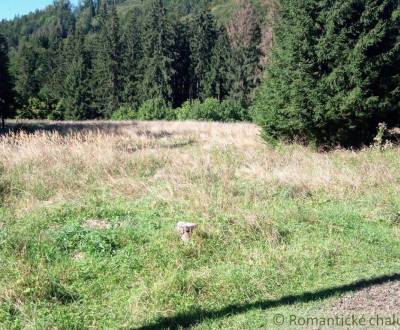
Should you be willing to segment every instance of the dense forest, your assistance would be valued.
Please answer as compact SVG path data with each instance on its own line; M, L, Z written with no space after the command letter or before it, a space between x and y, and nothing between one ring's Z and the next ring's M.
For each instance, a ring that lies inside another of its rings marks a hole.
M400 4L398 0L303 0L251 0L85 0L75 7L67 0L57 0L47 9L0 23L1 112L3 117L38 118L79 120L84 119L190 119L228 121L253 120L263 128L263 135L269 141L283 140L326 145L360 145L372 142L378 126L391 128L400 125Z
M186 0L155 1L123 0L114 1L86 0L75 7L67 0L57 0L47 9L0 23L0 30L8 39L11 75L15 85L16 99L16 112L18 117L79 120L98 118L130 119L134 118L145 119L182 118L226 120L240 120L249 118L247 110L251 102L252 91L259 83L271 36L264 13L268 12L268 6L248 0L215 2Z

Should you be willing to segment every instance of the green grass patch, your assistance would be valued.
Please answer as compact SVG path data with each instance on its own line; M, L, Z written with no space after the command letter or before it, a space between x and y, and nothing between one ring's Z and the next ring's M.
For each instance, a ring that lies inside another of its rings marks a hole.
M366 210L372 206L364 200L356 199L348 201L331 200L321 195L310 195L285 187L269 196L268 207L256 206L246 211L258 214L254 219L232 217L214 209L215 219L206 219L177 204L172 205L149 198L133 201L103 197L84 198L49 208L43 208L17 219L10 210L1 210L2 220L0 232L0 256L3 266L0 271L0 324L6 328L18 328L22 327L71 329L96 328L133 328L147 325L157 327L184 325L202 328L251 328L266 323L268 307L281 312L293 307L302 310L316 306L319 298L290 307L284 303L280 306L267 303L286 296L332 288L364 278L370 278L399 271L400 242L394 233L398 228L398 200L394 198L384 207L393 217L365 217ZM189 244L182 243L174 230L176 222L189 219L200 226ZM94 219L106 224L104 228L88 227L87 222Z

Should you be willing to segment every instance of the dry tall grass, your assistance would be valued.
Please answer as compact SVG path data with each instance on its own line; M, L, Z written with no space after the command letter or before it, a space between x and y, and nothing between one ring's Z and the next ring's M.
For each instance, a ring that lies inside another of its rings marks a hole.
M274 148L264 144L255 125L188 122L90 122L72 123L28 122L20 132L0 136L0 207L0 322L25 328L102 328L117 329L143 325L159 318L187 314L189 324L199 324L197 329L251 329L265 326L267 310L244 313L237 318L222 314L221 320L194 316L190 322L192 312L203 309L215 315L233 305L278 299L284 296L340 286L362 278L375 277L398 271L400 207L398 196L400 179L399 148L393 146L383 151L373 148L358 151L338 150L327 153L320 153L299 145L284 145ZM175 231L176 222L188 220L199 225L190 243L183 244ZM286 313L291 306L281 306Z
M13 204L22 212L40 204L73 199L77 196L102 190L134 199L146 195L168 201L180 201L206 215L210 202L233 212L236 195L241 194L252 204L283 187L295 194L307 194L321 190L336 196L345 196L383 186L389 186L400 177L400 168L397 163L400 149L395 148L382 152L372 149L357 152L342 150L326 153L320 153L298 145L284 146L274 149L264 144L260 137L258 128L251 124L232 124L189 122L133 122L109 123L102 122L68 123L31 123L27 126L42 128L30 133L23 131L0 136L0 162L2 194L4 202ZM247 187L245 192L241 191L242 185Z

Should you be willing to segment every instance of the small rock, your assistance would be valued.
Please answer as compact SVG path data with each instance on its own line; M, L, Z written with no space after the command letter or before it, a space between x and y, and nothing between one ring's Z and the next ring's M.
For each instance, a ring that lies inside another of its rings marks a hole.
M186 241L185 242L189 241L192 235L194 230L197 226L197 224L184 222L180 222L176 225L176 229L177 231L181 236L182 241Z

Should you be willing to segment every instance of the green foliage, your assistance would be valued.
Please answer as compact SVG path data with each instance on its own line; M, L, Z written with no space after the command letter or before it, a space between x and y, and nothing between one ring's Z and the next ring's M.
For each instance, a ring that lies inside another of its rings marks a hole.
M20 44L16 54L15 63L13 67L13 74L15 78L15 88L18 94L21 103L27 102L29 98L37 96L40 90L41 83L43 80L43 75L46 71L45 68L43 47L42 49L31 42L25 41Z
M212 54L210 65L210 68L207 74L207 82L205 87L206 89L206 94L215 97L219 100L223 100L230 92L232 83L231 80L232 75L231 72L233 68L232 50L231 46L230 41L226 32L225 29L220 29L219 36L213 49Z
M204 3L202 10L193 18L191 36L190 42L191 58L193 69L193 82L192 80L193 97L203 99L210 95L206 92L210 90L210 88L207 84L207 74L210 70L211 58L215 40L217 35L214 20L209 7Z
M123 35L124 47L122 68L123 72L123 82L122 101L135 107L139 106L141 98L140 92L141 88L141 77L143 73L143 66L141 66L141 62L143 55L143 33L140 18L141 12L131 12L127 25Z
M154 98L156 99L151 99L144 102L143 103L140 107L137 114L137 119L142 120L158 120L167 119L167 115L170 111L167 105L163 99L161 98Z
M66 43L66 48L64 54L66 54L64 87L62 92L63 104L65 109L64 118L71 120L79 120L86 119L91 117L90 110L91 99L90 84L90 77L91 61L90 56L86 50L84 44L84 39L80 31L78 31L74 34L69 36Z
M64 100L60 100L56 105L53 110L49 113L48 118L50 120L63 120L64 118L64 114L67 112Z
M114 110L119 106L120 100L120 96L122 89L121 65L122 61L122 49L121 32L119 20L115 6L109 7L105 1L99 15L99 24L94 46L95 50L95 57L93 63L93 75L92 77L94 85L94 102L97 114L109 119Z
M174 33L174 60L172 64L173 73L172 78L172 84L173 88L172 93L172 103L175 108L181 105L191 97L192 89L193 70L191 61L190 38L190 24L191 20L186 19L184 20L178 21L173 25Z
M224 121L249 121L250 119L247 109L242 106L241 102L230 98L228 98L221 102L221 106L220 104L221 109L220 114L221 112L221 119Z
M172 91L171 81L172 75L173 51L173 37L171 24L169 20L162 0L152 0L149 5L144 20L144 50L143 59L141 64L144 68L142 86L142 100L162 98L166 103L171 101Z
M192 105L192 109L191 114L192 112L193 119L202 120L220 120L221 116L220 115L220 104L218 100L214 98L206 98L202 103L198 102L194 102Z
M191 119L191 112L192 106L190 101L186 101L180 107L175 110L177 120L182 120L180 121ZM197 102L199 101L195 101L193 102Z
M322 145L333 146L338 144L346 146L372 142L379 123L384 122L390 127L400 125L399 107L400 97L399 88L400 78L400 3L394 0L338 1L329 0L321 1L286 1L282 3L281 22L276 31L276 45L266 79L259 92L253 111L256 121L264 127L264 136L268 139L298 140Z
M122 106L112 113L111 118L113 120L133 120L137 119L137 115L135 111L132 107L128 106Z
M260 49L261 39L261 29L253 7L249 0L242 0L238 2L240 5L228 27L228 33L231 40L230 68L228 72L229 92L229 97L234 99L241 103L243 107L248 107L251 102L251 92L258 84L258 77L260 74L260 63L261 53Z
M48 114L52 113L52 109L50 105L46 102L40 99L35 97L32 97L28 99L27 103L17 110L17 117L23 119L21 118L32 119L46 119Z
M242 0L237 3L229 0L197 1L189 0L109 0L105 1L87 0L80 2L76 11L69 1L58 0L45 9L13 20L0 22L0 32L4 32L11 46L9 51L11 80L15 81L15 89L21 116L26 113L30 117L42 117L73 120L109 118L123 105L128 105L136 109L145 101L160 98L173 107L179 107L188 100L214 98L221 102L227 98L233 98L247 108L254 85L254 63L259 60L250 52L242 52L244 60L234 61L237 56L234 38L222 26L231 19L231 14L236 15L229 25L230 29L247 32L246 38L253 33L255 18L241 8L252 8L248 0ZM45 114L38 113L35 98L47 104L40 109L49 109ZM228 14L223 21L215 13L222 13L225 9ZM166 118L173 119L177 113L173 111L167 111ZM259 0L250 2L260 5ZM255 36L254 41L261 42Z
M227 99L221 102L214 98L208 98L202 102L199 100L195 100L191 102L188 101L183 104L180 108L176 109L176 118L179 120L198 120L221 121L225 122L247 120L248 118L247 111L242 107L240 103L232 99Z
M9 70L8 46L7 41L4 36L0 32L0 116L4 124L4 119L13 115L14 95L12 82Z

